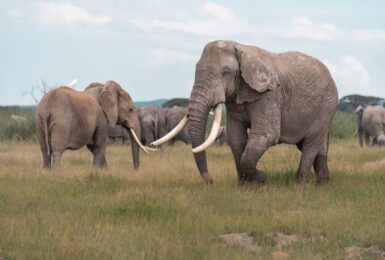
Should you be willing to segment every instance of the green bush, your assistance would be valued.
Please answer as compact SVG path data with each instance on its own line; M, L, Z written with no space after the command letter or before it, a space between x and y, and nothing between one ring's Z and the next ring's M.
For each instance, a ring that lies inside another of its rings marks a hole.
M175 99L171 99L164 103L162 105L163 108L170 108L174 106L188 107L189 103L189 99L185 98L173 98Z
M0 107L0 140L23 140L34 139L36 135L35 124L35 109L24 109L17 107ZM11 118L12 115L20 116L25 118L25 120L16 120Z
M355 131L357 127L355 118L354 114L337 111L337 112L332 123L331 130L331 138L344 139L350 139Z

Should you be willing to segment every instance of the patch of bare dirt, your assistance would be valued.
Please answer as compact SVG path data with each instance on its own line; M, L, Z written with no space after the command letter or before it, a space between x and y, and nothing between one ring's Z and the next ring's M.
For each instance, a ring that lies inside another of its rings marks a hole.
M353 246L345 248L345 252L347 253L345 260L357 260L362 259L362 256L366 254L368 254L368 255L376 258L377 259L385 259L385 251L382 250L376 246L375 246L371 245L373 246L367 247Z
M258 250L258 245L257 247L254 243L253 237L250 235L246 233L230 233L228 234L224 234L220 235L220 238L225 242L232 245L236 245L244 247L250 250L254 251Z

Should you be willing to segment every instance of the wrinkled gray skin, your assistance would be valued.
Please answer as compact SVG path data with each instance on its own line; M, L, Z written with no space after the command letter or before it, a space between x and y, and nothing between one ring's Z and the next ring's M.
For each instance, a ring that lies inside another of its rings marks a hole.
M215 142L222 146L225 143L223 142L227 142L226 131L226 126L221 126L220 128L216 139Z
M368 106L365 108L360 105L356 108L355 113L358 131L358 135L359 143L362 148L364 139L365 141L365 145L369 147L370 141L370 137L373 137L372 146L377 145L381 146L385 145L385 108L377 105L375 106Z
M168 108L166 113L167 119L167 131L171 131L183 118L188 112L188 108L186 107L174 106L172 108ZM169 141L169 145L174 145L175 141L179 140L180 141L184 142L186 144L191 144L191 140L190 135L188 131L189 127L189 123L179 134Z
M298 148L302 152L301 161L295 177L296 181L308 181L312 165L316 174L317 182L329 181L330 175L327 163L328 139L331 124L337 108L338 96L335 84L326 66L316 59L298 52L273 53L254 46L245 45L230 41L215 41L206 45L201 57L196 66L194 85L190 96L189 111L190 133L193 149L204 142L207 119L210 109L221 103L225 103L227 112L226 131L236 165L240 186L247 184L259 185L265 182L266 175L263 171L256 169L257 163L265 151L271 146L281 143L296 144ZM193 155L202 178L208 183L213 182L208 172L205 151ZM250 127L250 135L246 134Z
M111 142L115 143L117 138L121 138L122 145L126 144L131 144L129 135L129 131L125 128L119 125L116 125L114 128L108 125L107 130L108 133L108 137L110 140L114 140Z
M67 87L60 87L49 92L42 98L36 109L36 123L37 133L43 157L44 167L51 167L51 158L52 160L53 168L60 168L62 152L67 149L76 150L86 145L88 149L94 154L93 166L98 167L107 167L105 156L105 152L107 141L107 124L113 126L119 124L127 128L133 128L136 134L140 137L140 127L135 106L129 94L122 89L119 84L113 81L108 81L104 84L98 83L92 83L84 92L79 92ZM134 142L132 142L132 149L133 163L135 169L139 167L139 146Z
M162 137L167 133L166 122L166 114L162 108L154 104L149 105L138 108L138 114L142 133L141 138L142 144L148 146L154 141Z

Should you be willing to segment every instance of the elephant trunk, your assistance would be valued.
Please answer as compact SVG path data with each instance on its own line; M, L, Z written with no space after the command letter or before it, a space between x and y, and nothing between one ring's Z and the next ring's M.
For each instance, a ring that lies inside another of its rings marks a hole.
M134 169L138 169L139 167L139 146L134 140L134 138L130 131L131 144L132 152L133 165ZM139 139L141 135L140 128L136 128L134 129L136 136L138 136Z
M363 144L363 137L364 133L362 132L365 132L361 129L359 129L358 132L359 143L362 148Z
M208 99L209 95L205 95L207 91L204 91L204 89L198 86L194 86L193 90L191 94L189 106L189 132L193 149L199 146L205 141L205 133L207 122L208 115L211 107ZM212 180L208 172L206 154L205 150L194 154L195 161L199 171L202 177L206 183L211 184Z

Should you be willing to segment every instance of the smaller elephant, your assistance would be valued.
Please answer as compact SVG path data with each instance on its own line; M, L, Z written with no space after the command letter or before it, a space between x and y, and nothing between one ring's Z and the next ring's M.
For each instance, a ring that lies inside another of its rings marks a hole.
M188 112L188 108L186 107L174 106L171 108L167 109L167 131L171 131L174 127L178 125L179 123L184 117ZM191 140L190 135L188 129L188 124L185 128L169 141L169 145L174 145L175 141L179 140L185 143L186 144L191 144Z
M372 146L378 145L383 146L385 145L385 108L378 105L374 106L369 105L365 109L361 104L356 108L355 112L359 142L361 148L365 139L365 145L369 147L370 141L370 137L373 137Z
M215 142L222 146L225 143L223 142L227 142L226 131L226 126L221 126L218 133L217 138L216 137Z
M111 140L113 140L112 143L115 143L117 138L121 138L122 142L122 145L127 144L129 145L131 143L128 131L126 129L119 125L116 125L113 129L112 127L108 125L107 131L108 133L108 138Z
M138 115L142 132L141 141L144 145L148 145L155 140L160 138L167 133L166 118L166 114L162 108L154 104L149 105L138 108Z

